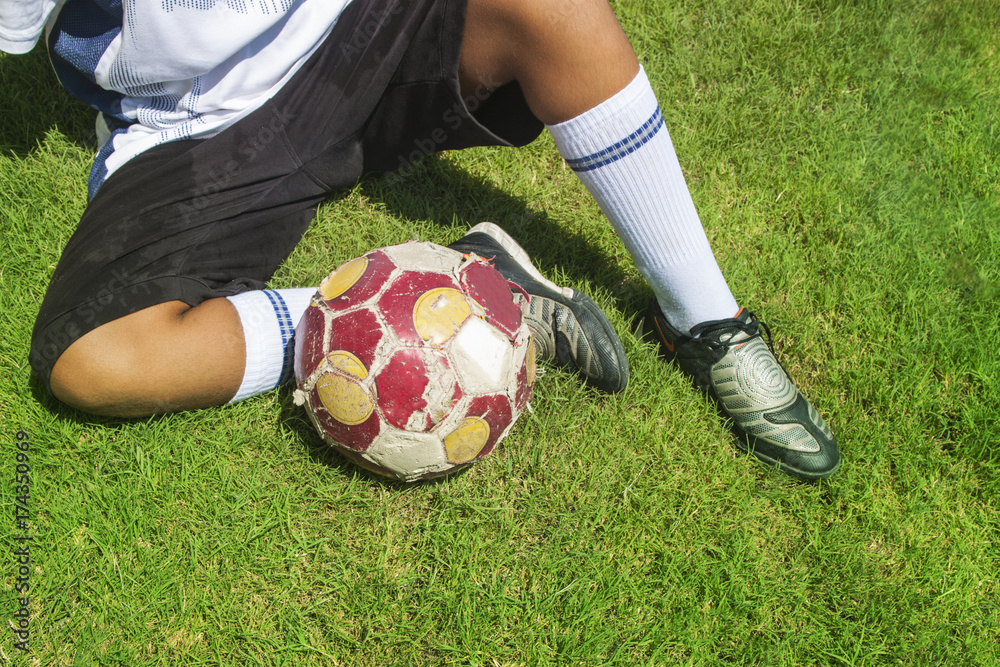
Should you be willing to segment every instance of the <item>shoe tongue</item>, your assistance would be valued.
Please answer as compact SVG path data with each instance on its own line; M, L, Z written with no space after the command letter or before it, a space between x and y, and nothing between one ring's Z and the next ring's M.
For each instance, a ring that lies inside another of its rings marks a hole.
M729 342L738 342L751 337L751 335L757 333L757 327L753 325L753 315L745 308L741 308L733 320L734 327L725 331L720 339Z
M730 329L720 330L716 337L720 342L732 344L733 343L737 343L749 338L751 337L745 330L737 328L732 328Z
M716 337L720 336L717 332L723 332L732 329L738 329L738 321L730 317L729 319L705 321L690 328L690 335L697 338L707 334Z
M731 318L704 322L697 325L690 330L693 337L711 338L723 343L735 343L750 337L756 330L749 330L752 326L749 313L743 308L735 318Z

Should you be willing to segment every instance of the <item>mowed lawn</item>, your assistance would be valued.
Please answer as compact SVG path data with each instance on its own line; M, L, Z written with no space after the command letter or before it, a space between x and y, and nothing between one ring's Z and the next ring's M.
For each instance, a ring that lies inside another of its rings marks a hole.
M497 451L476 467L440 482L401 486L364 474L328 451L286 389L224 407L136 422L94 418L65 408L45 394L27 366L30 331L50 275L86 203L86 178L94 150L93 115L59 89L43 52L0 57L0 541L2 552L0 662L37 666L150 665L992 665L1000 662L998 491L1000 466L1000 269L1000 62L996 5L986 0L777 1L657 0L614 5L650 76L712 245L738 299L771 325L779 358L836 431L844 458L841 472L823 483L800 483L737 453L714 407L633 333L650 294L604 217L544 135L525 150L475 150L433 157L405 177L369 181L326 202L303 242L274 278L274 287L315 285L342 260L413 237L447 244L480 220L494 220L516 236L550 278L585 289L604 305L620 333L632 364L632 383L622 396L602 396L556 368L541 376L529 412Z

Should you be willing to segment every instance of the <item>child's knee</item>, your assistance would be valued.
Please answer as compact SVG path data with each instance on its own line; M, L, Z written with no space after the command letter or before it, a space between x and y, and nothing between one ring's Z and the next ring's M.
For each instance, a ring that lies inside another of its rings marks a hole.
M107 340L102 327L94 330L70 344L50 365L47 384L51 393L62 402L74 408L93 414L112 415L116 414L114 407L123 392L127 377L139 369L130 369L125 355L116 358L107 351L113 349L113 341Z

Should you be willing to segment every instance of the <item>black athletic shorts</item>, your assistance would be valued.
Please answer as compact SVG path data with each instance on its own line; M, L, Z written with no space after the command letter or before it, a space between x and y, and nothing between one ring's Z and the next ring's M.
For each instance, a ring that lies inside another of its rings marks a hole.
M207 299L261 289L304 234L319 204L334 191L353 185L360 177L408 166L430 152L486 145L525 145L539 135L543 125L531 114L516 83L503 86L483 101L489 82L471 99L463 100L458 86L458 67L465 16L465 0L354 0L345 10L325 43L268 103L212 139L171 142L143 152L112 174L89 204L56 269L35 324L30 355L31 366L47 387L54 363L72 342L107 322L160 303L179 300L193 306Z

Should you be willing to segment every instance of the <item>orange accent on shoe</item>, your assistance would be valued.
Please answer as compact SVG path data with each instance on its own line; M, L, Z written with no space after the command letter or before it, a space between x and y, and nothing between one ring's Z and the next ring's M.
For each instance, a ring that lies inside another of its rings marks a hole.
M675 351L674 345L667 341L666 337L659 326L658 322L656 317L654 315L653 321L654 325L659 333L661 341L668 350L672 353L676 352Z

